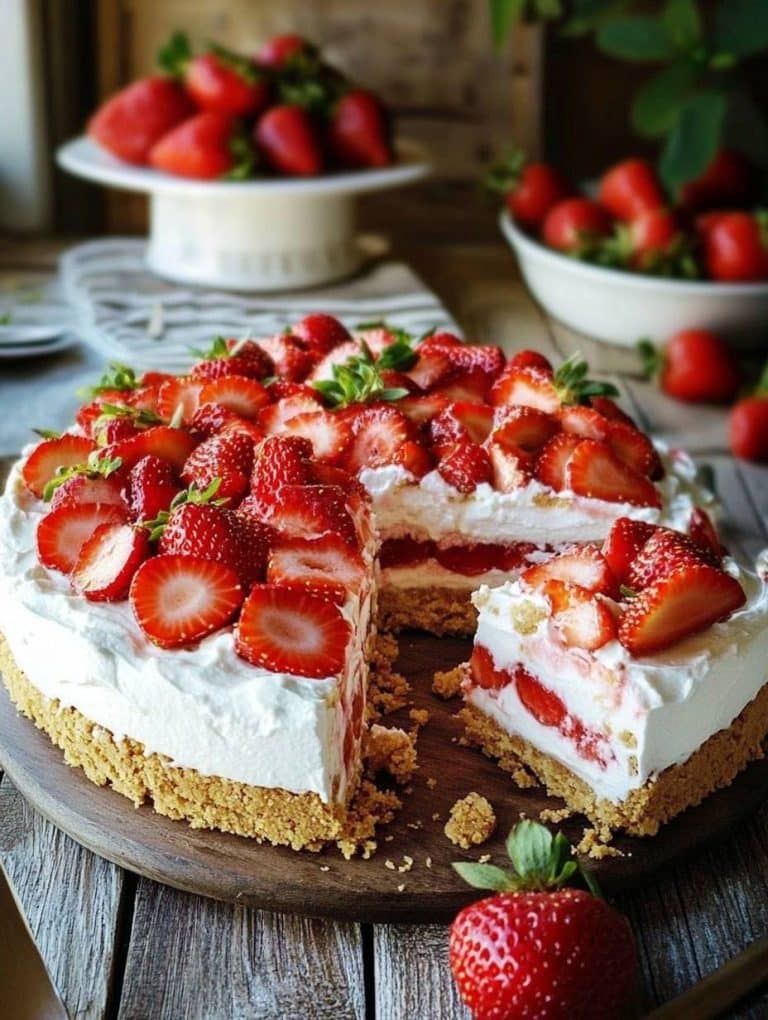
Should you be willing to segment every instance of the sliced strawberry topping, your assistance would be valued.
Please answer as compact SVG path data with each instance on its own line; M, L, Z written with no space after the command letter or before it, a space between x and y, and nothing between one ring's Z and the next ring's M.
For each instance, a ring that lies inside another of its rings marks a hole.
M450 335L450 342L445 342L444 338L447 334L434 334L421 345L420 350L428 350L430 354L441 353L447 357L451 363L459 369L462 374L479 371L486 379L486 390L500 373L506 364L504 355L499 347L490 345L480 345L458 342L456 337Z
M251 663L271 671L313 678L333 677L340 672L344 664L351 628L336 605L326 599L287 587L272 585L256 585L245 602L235 633L235 645L237 653Z
M279 540L270 553L266 576L269 583L292 586L329 599L340 604L344 602L350 592L357 593L363 584L365 573L363 562L358 553L354 551L336 535L326 534L319 538L309 539L296 538Z
M394 457L398 450L405 442L416 438L413 424L392 405L372 405L364 408L352 418L352 441L345 458L346 466L355 473L366 467L374 468L394 463Z
M201 404L211 403L220 405L249 420L257 419L261 409L270 403L270 397L267 389L257 380L245 376L227 375L204 385L200 391L199 398Z
M341 344L349 341L352 337L345 326L335 317L327 314L315 313L306 316L291 328L291 334L300 338L315 355L322 356Z
M688 530L691 541L704 552L710 554L713 558L715 563L719 565L723 557L729 553L720 541L714 523L706 511L699 507L695 507L691 514Z
M534 473L537 479L555 491L564 491L568 486L566 471L567 465L573 453L582 441L580 437L566 433L560 433L549 440L541 452L536 462Z
M191 378L207 383L231 375L236 375L259 379L270 375L277 369L264 342L231 340L223 341L219 337L212 349L212 356L195 364L190 373Z
M510 676L504 671L496 668L492 655L483 645L475 644L469 663L471 681L473 685L490 690L504 688L510 681Z
M463 371L453 365L452 374L448 380L433 388L433 392L443 396L452 401L461 402L483 402L487 400L489 389L489 377L478 367Z
M445 352L424 350L423 343L418 351L418 358L416 362L406 373L422 390L429 390L437 386L444 385L457 375L457 368Z
M514 353L507 363L507 367L514 368L532 368L553 375L553 368L551 363L548 358L539 352L529 349L525 349Z
M191 422L200 403L200 395L203 388L203 382L197 379L181 378L171 378L161 384L158 392L157 401L158 412L166 421L177 420L182 424L187 424Z
M550 439L560 431L560 424L556 418L538 409L525 406L513 406L499 409L496 414L496 423L491 436L492 441L514 453L520 450L535 453L542 449Z
M551 690L547 688L521 665L517 664L514 670L513 676L518 696L521 702L528 712L540 723L544 726L565 729L568 719L568 715L565 705L558 695Z
M360 483L356 477L346 470L337 466L317 461L309 464L309 476L304 481L309 484L328 485L340 486L348 496L357 496L367 502L371 500L367 489Z
M593 440L585 439L580 442L567 462L566 473L569 488L576 494L591 498L634 505L661 507L661 498L653 483L621 460L607 446Z
M105 523L98 526L81 548L72 573L73 589L90 601L118 601L127 599L132 578L140 565L150 555L150 543L148 531L128 524Z
M609 432L610 424L598 411L590 407L576 405L564 406L557 412L556 416L564 432L595 440L605 440Z
M525 405L550 413L557 411L562 404L550 372L536 368L518 368L513 365L506 367L492 387L490 395L491 403L495 405Z
M383 542L380 552L380 563L382 568L411 565L423 562L435 556L436 550L435 542L429 541L419 541L409 537L393 539L388 539Z
M259 345L269 357L274 366L274 374L290 382L302 382L309 374L316 360L316 355L303 340L296 336L286 334L260 340Z
M617 421L632 427L636 429L636 425L632 418L627 414L609 397L601 395L598 395L589 397L589 404L604 417L612 421Z
M422 395L413 395L403 398L397 402L397 409L418 426L421 426L439 414L448 404L447 399L439 394L424 394Z
M656 527L630 566L629 573L629 587L641 590L678 567L707 561L712 566L719 567L720 560L708 550L704 550L685 535L671 529Z
M69 478L55 489L50 505L51 511L67 504L71 506L85 503L111 505L126 509L126 503L121 494L121 486L119 481L113 477L106 477L100 476L92 477L87 474L76 474Z
M544 594L549 597L553 610L552 622L566 645L590 651L598 649L616 637L616 624L613 614L605 602L593 596L591 592L577 585L553 579L546 582L543 588Z
M135 519L140 520L153 520L162 511L167 510L171 503L182 487L170 463L148 454L131 469L125 489L126 500Z
M352 358L357 358L361 353L361 345L358 340L350 339L335 347L317 362L307 378L310 383L332 379L334 374L333 370L335 366L344 364Z
M326 533L336 534L351 546L357 546L357 537L354 523L348 507L346 494L340 487L331 485L285 485L280 489L279 500L266 508L265 519L272 527L286 537L314 538Z
M82 547L100 524L124 523L127 519L125 511L114 505L85 503L76 505L64 505L48 513L39 523L36 536L38 556L42 564L50 569L55 569L65 573L70 573L74 567Z
M259 422L265 433L270 434L283 433L287 422L292 418L300 414L316 412L322 409L321 401L317 395L306 394L302 392L279 399L276 403L265 408L259 416Z
M486 404L463 401L455 401L447 405L430 423L430 435L433 445L438 449L463 440L469 440L477 444L483 443L491 431L493 424L493 409Z
M610 425L605 441L608 447L623 461L639 473L654 479L663 477L663 468L659 455L650 439L635 428L619 422L614 422Z
M176 648L192 644L229 623L237 611L243 599L243 592L235 572L227 566L208 559L175 555L159 555L146 560L137 571L130 586L130 601L139 626L152 642L164 648Z
M258 506L263 510L271 507L274 502L281 498L279 494L283 485L303 485L310 481L310 460L312 453L312 446L308 439L298 436L269 436L255 448L253 467L250 482L251 492Z
M243 422L239 415L218 404L209 403L201 405L195 412L188 425L190 431L206 438L211 436L223 430L230 425Z
M630 570L645 544L657 528L652 524L623 517L616 520L604 542L601 551L615 577L620 585L629 585Z
M408 440L394 453L393 463L405 469L416 479L420 479L432 470L434 465L431 455L418 441Z
M543 588L548 581L555 580L578 586L590 593L600 593L613 597L618 597L618 583L605 557L594 546L586 545L571 552L560 554L545 562L528 568L522 575L522 580L532 588Z
M460 492L468 494L474 491L478 484L492 482L492 472L489 454L485 449L470 442L460 442L449 448L439 462L437 469L446 482Z
M104 448L103 456L121 459L123 470L128 471L145 456L152 455L169 462L175 470L181 472L187 459L196 445L194 438L185 430L166 426L156 426L146 430L131 439Z
M344 455L352 440L352 432L346 421L337 414L329 411L316 410L292 416L284 425L284 429L287 434L301 436L310 441L315 459L337 463Z
M436 547L435 558L446 569L465 576L475 576L494 569L504 569L504 547L495 544L471 543L470 544L449 546L444 548Z
M228 432L215 435L201 443L191 454L184 465L181 476L186 482L195 484L199 490L205 490L216 478L221 479L216 494L217 498L230 500L231 507L247 493L254 456L254 445L251 437L241 432Z
M716 622L725 619L745 603L746 597L738 581L724 572L708 564L691 562L677 566L671 573L663 575L629 601L619 623L619 640L635 656L650 655L674 645L684 638L704 630Z
M95 443L90 439L65 433L61 437L45 440L37 445L25 462L21 473L24 484L37 498L42 498L46 485L54 478L59 468L66 468L76 466L86 462L90 453L96 448Z
M500 492L511 492L526 485L531 480L535 463L534 456L520 449L505 448L492 441L487 447L492 467L492 482L493 488Z

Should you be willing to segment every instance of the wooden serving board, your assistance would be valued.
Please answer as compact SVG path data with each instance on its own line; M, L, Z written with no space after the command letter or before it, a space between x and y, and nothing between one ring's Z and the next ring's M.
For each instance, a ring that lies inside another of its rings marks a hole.
M334 848L318 854L265 845L224 833L197 830L155 814L149 806L136 810L128 800L108 788L98 788L64 762L61 752L32 723L17 714L3 687L0 696L0 761L13 782L36 809L85 847L129 870L180 889L223 900L239 902L269 910L366 922L435 922L451 920L457 910L478 895L458 878L449 863L490 853L493 863L505 864L504 837L523 812L534 819L543 808L562 806L539 789L519 790L510 778L479 752L456 744L462 728L454 717L459 701L443 702L430 692L433 671L450 668L468 657L470 642L406 634L400 636L400 670L412 681L414 706L429 708L431 719L418 741L420 768L413 781L413 791L394 823L380 830L378 852L369 860L344 860ZM754 811L768 792L768 760L752 764L733 784L677 818L652 839L618 838L615 843L626 855L590 863L606 889L633 886L669 863L730 833L738 820ZM466 853L452 845L442 831L452 803L475 789L492 802L498 818L497 833L484 845ZM578 842L587 822L575 817L559 826L573 842ZM406 855L415 861L409 872L388 869L387 859L400 867ZM406 709L383 720L410 726ZM430 776L438 781L433 790L426 783Z

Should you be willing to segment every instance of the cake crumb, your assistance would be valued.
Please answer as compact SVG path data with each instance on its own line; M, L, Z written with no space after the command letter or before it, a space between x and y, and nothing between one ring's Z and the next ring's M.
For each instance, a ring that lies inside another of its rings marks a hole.
M396 865L391 859L387 859L384 863L386 869L394 871L396 869Z
M490 862L491 858L491 854L486 853L482 855L478 858L478 863L483 864Z
M527 769L520 764L512 773L513 782L521 789L529 789L539 785L538 781L534 775Z
M444 832L451 842L463 849L468 849L472 846L482 844L492 835L496 825L496 817L492 806L486 798L473 791L463 798L455 802L450 811L450 817L444 828Z
M572 817L574 812L567 806L557 809L545 808L539 814L539 820L543 823L549 823L558 824L567 819Z
M323 872L329 872L331 868L327 865L321 865L320 867L320 871Z
M426 780L426 784L428 788L432 790L436 788L438 784L436 778L432 777L428 777Z
M511 608L510 615L512 625L516 632L522 635L529 635L535 632L538 628L542 620L546 619L546 613L541 609L531 602L523 602Z
M401 893L405 890L406 886L403 882L397 886L397 891Z
M439 671L434 674L432 684L432 692L445 700L449 700L455 697L460 693L461 685L466 674L468 666L465 662L449 671Z
M398 784L406 784L418 767L415 738L399 728L387 728L377 724L373 724L365 737L364 756L367 772L371 775L385 769Z
M420 709L414 708L409 711L409 717L414 724L415 730L417 731L428 723L431 717L429 711L426 709Z
M407 855L403 855L403 863L397 867L397 871L400 873L405 873L409 872L412 868L414 863L414 859Z
M391 672L372 672L368 692L368 699L366 713L369 721L375 721L385 716L393 713L405 707L408 703L408 696L411 690L409 682L402 674Z
M434 812L431 817L431 821L436 821L440 820L440 816L441 817L439 812Z
M598 860L611 856L621 856L621 852L616 848L609 846L613 838L613 832L606 826L584 828L582 838L575 848L577 853Z
M394 834L389 834L384 837L384 841L387 842L391 842L395 839Z
M396 813L403 805L400 799L392 790L381 790L369 779L364 778L352 803L345 822L342 834L336 841L336 845L346 860L350 859L360 850L364 858L370 857L376 848L374 836L377 825L382 825L392 821Z
M425 866L429 869L431 869L432 865L432 860L431 856L427 856L425 860Z

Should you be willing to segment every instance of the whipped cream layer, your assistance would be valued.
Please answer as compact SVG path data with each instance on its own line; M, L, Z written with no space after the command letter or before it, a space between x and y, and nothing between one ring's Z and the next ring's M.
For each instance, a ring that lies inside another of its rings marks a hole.
M190 649L164 650L150 643L137 625L128 602L93 604L70 590L68 578L39 564L34 547L37 524L48 508L24 489L17 464L12 471L0 503L0 628L20 669L44 695L78 711L120 739L127 736L143 743L146 752L166 755L174 765L252 785L318 794L324 802L344 802L350 779L343 760L343 743L352 691L364 683L365 659L363 652L371 608L371 595L349 600L343 611L354 627L341 677L310 679L268 671L245 662L235 652L231 627L217 632ZM373 551L367 549L368 562L372 565Z
M556 493L535 480L520 488L507 493L498 492L485 482L469 494L462 494L448 484L435 469L418 481L401 466L362 469L359 477L372 496L377 525L383 539L411 536L420 540L432 540L444 545L468 542L509 544L517 541L556 545L568 542L603 541L616 518L626 516L686 531L692 509L697 505L712 508L715 497L696 482L697 469L693 461L681 451L670 451L662 444L656 443L666 470L665 478L656 484L663 502L661 509L628 505L583 497L567 491Z
M653 656L635 660L616 639L592 653L563 644L552 622L547 598L512 581L493 590L483 586L473 597L480 614L475 642L489 651L497 668L511 670L519 663L565 703L570 721L577 720L595 737L593 744L603 761L578 753L576 741L556 727L541 724L519 700L514 682L496 691L467 685L465 699L495 720L508 733L522 737L543 752L562 762L592 788L597 796L617 803L668 767L686 761L708 738L730 725L768 680L768 589L764 564L756 575L739 569L731 560L727 569L743 583L748 602L728 619Z

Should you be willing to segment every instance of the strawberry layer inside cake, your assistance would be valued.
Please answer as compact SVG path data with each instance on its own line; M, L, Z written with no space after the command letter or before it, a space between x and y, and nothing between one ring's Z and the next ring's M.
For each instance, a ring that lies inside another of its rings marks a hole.
M694 532L699 542L671 530L624 518L615 523L602 549L589 545L525 570L518 581L479 590L474 597L480 615L474 649L464 684L468 735L512 771L523 763L554 793L598 823L643 835L655 832L662 823L719 786L728 785L740 768L761 754L761 742L768 728L767 661L768 651L768 591L764 577L741 569L723 553L712 531Z

